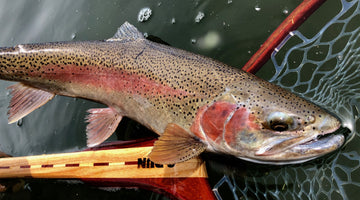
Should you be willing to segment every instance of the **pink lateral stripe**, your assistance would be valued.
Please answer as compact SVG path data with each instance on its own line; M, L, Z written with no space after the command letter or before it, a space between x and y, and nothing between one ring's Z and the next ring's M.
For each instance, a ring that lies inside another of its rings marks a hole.
M190 93L180 89L176 89L166 84L156 80L156 77L146 77L145 75L120 69L92 66L86 66L66 65L60 66L48 65L41 68L44 73L38 71L30 72L28 76L39 77L45 79L78 84L100 88L109 93L116 91L121 92L134 93L147 96L160 95L173 98L174 95L178 96L191 95Z

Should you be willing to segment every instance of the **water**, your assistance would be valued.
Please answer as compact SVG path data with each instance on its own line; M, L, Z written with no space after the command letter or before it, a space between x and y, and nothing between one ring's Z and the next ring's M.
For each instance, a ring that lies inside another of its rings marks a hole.
M82 0L75 1L69 0L50 1L32 0L3 0L0 10L0 46L11 46L22 43L28 43L79 40L99 40L110 38L116 30L124 21L128 21L136 26L142 32L156 36L176 47L211 57L233 66L238 67L243 66L252 54L247 52L255 52L267 37L285 18L287 14L284 10L291 12L299 2L298 0L260 1L247 0L243 1L152 1L146 0L140 1L110 0L106 1L90 0L86 1ZM85 148L86 144L84 117L88 108L102 107L102 105L84 100L62 97L57 97L46 105L23 120L21 126L7 124L6 114L9 97L5 88L12 83L0 80L0 151L16 156L73 151ZM161 198L156 194L142 190L127 190L123 189L115 192L110 192L88 187L84 185L53 181L30 181L25 190L17 193L0 195L4 199L48 199L56 197L60 199L103 199L107 198L150 199ZM310 35L315 34L317 30L313 30L314 25L321 27L328 19L325 11L314 16L309 24L301 29ZM210 177L210 183L213 187L221 178L224 172L233 171L222 166L214 170L209 165ZM202 41L209 32L215 34L219 41L215 43L211 42L211 48L202 48ZM139 11L147 7L152 9L151 17L141 23L138 20ZM246 184L253 183L262 178L268 171L264 169L257 174L246 177ZM326 164L318 163L297 167L312 172ZM281 185L284 190L291 186L287 185L288 179L272 177L277 184ZM133 123L121 124L121 132L138 127ZM266 65L258 75L264 78L270 78L272 72L266 71ZM232 197L232 192L226 187L220 188L222 193L226 193L226 197ZM350 196L359 194L354 186L347 190ZM328 9L336 9L337 4L325 3L324 7ZM197 23L193 20L201 12L206 15ZM297 183L308 176L302 174L296 174ZM357 145L352 143L346 150L351 153ZM342 165L351 164L350 160L342 159ZM241 179L241 170L237 169L236 177ZM276 172L281 175L285 171L280 168ZM359 181L358 175L354 175L353 180ZM323 179L319 175L318 181L328 181ZM134 137L129 134L125 137ZM113 136L111 140L117 139Z

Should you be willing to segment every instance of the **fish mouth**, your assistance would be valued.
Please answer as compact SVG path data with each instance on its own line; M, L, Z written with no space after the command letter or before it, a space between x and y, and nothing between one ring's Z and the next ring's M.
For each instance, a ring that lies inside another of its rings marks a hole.
M340 125L321 133L311 138L302 139L298 137L287 139L280 141L259 149L255 154L255 158L245 158L245 160L258 163L267 164L281 165L288 164L293 164L302 163L322 156L326 154L334 151L341 147L345 143L345 138L344 134L348 130L345 128L340 128ZM286 144L292 144L288 145L285 149ZM293 143L292 141L298 141Z
M300 161L303 159L307 159L307 160L316 158L331 152L339 148L344 144L345 140L345 136L342 134L331 134L327 135L323 135L319 136L318 137L307 142L296 145L286 151L296 154L303 155L307 155L300 159L298 160Z

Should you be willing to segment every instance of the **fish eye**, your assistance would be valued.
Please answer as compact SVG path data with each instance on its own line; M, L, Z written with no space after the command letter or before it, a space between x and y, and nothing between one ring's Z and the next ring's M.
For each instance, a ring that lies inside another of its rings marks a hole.
M272 121L270 124L270 128L273 130L281 132L284 131L288 130L288 125L282 122Z
M267 124L270 129L276 131L281 132L286 131L290 128L293 123L293 118L285 113L279 112L274 112L269 115L267 119Z

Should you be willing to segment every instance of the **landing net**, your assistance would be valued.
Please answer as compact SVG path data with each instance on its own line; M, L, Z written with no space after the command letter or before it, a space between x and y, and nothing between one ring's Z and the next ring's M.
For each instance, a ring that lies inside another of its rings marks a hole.
M360 139L359 135L360 81L360 0L351 1L341 0L341 11L335 14L327 13L334 16L315 36L307 37L297 30L290 33L271 56L272 64L267 64L265 68L273 73L269 81L289 90L323 107L336 115L343 121L343 125L349 128L351 132L347 138L347 144L339 151L330 156L312 162L299 165L292 165L281 167L258 166L247 163L245 169L226 174L216 183L213 189L218 199L230 199L225 193L231 194L234 199L356 199L360 194Z

